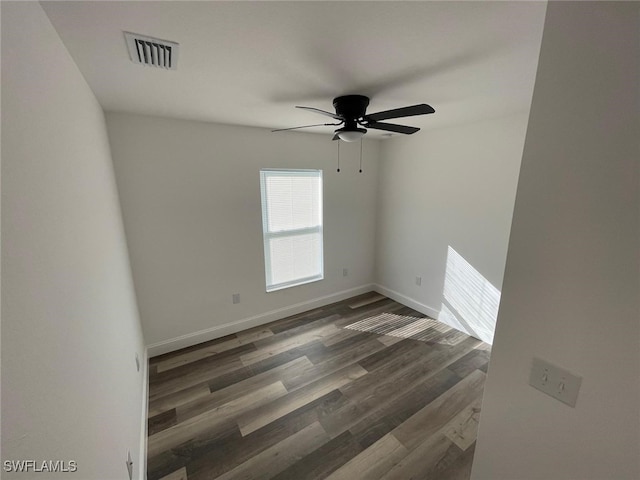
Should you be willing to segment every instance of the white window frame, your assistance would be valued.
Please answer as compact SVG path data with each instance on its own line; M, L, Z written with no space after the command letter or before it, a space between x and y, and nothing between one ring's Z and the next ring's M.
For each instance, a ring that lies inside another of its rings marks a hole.
M265 273L266 291L270 292L323 280L324 276L323 239L323 174L322 170L305 169L274 169L261 169L260 174L263 238L265 265ZM269 231L269 227L267 203L267 195L266 180L270 173L275 173L279 175L307 177L312 176L318 178L320 182L319 225L306 228L293 229L274 231ZM304 235L311 233L318 233L320 238L320 255L319 262L320 270L318 274L312 276L300 278L278 284L274 284L272 280L271 263L271 255L269 245L271 239Z

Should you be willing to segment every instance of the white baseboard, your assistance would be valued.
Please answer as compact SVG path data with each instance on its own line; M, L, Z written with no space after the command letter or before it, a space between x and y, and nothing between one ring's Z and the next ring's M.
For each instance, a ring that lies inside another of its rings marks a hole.
M152 344L147 346L148 356L152 357L232 334L309 310L337 302L374 290L374 284L368 284L306 301L250 317L230 322L199 331Z
M440 312L432 307L422 303L412 298L378 284L374 284L373 287L375 291L411 308L432 318L437 320Z
M148 348L145 347L141 364L142 368L143 387L142 392L142 416L141 433L139 455L139 480L147 480L147 449L148 427L147 416L148 418L148 389L149 383L148 352Z

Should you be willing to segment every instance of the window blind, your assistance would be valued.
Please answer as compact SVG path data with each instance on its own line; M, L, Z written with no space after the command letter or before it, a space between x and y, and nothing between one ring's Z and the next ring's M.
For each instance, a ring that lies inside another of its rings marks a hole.
M260 171L261 185L262 209L266 288L267 292L311 282L323 279L322 170L298 170L264 169Z

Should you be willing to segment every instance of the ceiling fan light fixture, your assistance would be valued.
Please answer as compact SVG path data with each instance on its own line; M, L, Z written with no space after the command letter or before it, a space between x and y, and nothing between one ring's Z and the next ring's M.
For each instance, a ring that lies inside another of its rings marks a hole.
M336 133L340 139L346 142L353 142L361 139L367 130L362 128L356 128L354 129L337 129Z

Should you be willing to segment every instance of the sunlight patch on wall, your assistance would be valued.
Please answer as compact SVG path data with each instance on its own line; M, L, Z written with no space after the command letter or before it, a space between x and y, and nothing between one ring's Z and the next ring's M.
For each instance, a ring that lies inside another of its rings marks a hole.
M444 298L440 313L439 320L486 342L492 344L499 306L501 292L495 287L457 252L449 245L448 250L444 289L443 293Z

